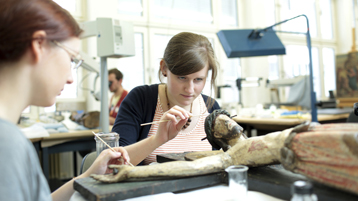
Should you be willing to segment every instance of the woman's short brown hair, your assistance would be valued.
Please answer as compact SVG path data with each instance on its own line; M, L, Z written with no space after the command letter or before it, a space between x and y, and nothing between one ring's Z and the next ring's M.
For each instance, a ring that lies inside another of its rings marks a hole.
M215 56L214 51L210 42L205 36L193 33L187 32L181 32L171 38L165 50L163 60L166 66L173 74L178 75L186 75L191 74L197 72L201 70L208 64L211 71L211 90L216 89L215 84L217 73L218 67L218 63ZM208 108L212 107L214 103L212 99L209 96L208 104ZM158 74L160 81L162 77L161 70L159 70Z

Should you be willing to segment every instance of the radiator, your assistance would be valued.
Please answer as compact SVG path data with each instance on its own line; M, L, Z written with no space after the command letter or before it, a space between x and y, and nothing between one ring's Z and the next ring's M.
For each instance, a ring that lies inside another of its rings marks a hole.
M74 176L73 153L71 152L66 152L64 153L60 153L50 154L49 158L49 162L50 166L49 175L50 179L61 179L59 180L69 179L74 177ZM77 161L79 161L78 158ZM78 164L77 167L79 167Z

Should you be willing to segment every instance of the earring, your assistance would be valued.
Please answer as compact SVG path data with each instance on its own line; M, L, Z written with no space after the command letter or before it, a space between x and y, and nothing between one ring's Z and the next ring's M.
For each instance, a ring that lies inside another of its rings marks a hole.
M168 74L163 74L164 77L168 76L166 75Z

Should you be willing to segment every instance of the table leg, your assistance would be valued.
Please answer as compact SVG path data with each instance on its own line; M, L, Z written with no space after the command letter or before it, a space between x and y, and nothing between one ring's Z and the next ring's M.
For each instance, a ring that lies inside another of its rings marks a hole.
M73 162L74 166L73 164L74 168L74 177L78 176L77 175L77 152L75 151L73 151Z
M252 137L252 132L251 134L252 126L248 125L247 126L246 124L247 137Z
M40 149L41 145L40 147L40 141L36 142L33 143L33 144L37 153L38 156L40 156Z
M42 166L43 172L48 182L49 180L49 155L48 148L46 147L44 148L42 148Z

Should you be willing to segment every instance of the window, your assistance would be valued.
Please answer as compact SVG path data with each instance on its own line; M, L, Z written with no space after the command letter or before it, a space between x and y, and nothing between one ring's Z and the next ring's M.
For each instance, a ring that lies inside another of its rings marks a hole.
M281 16L281 21L287 19L303 14L304 14L308 17L311 35L311 37L316 37L317 35L317 25L316 12L315 1L311 0L283 0L281 1L282 5ZM283 31L302 32L306 32L307 30L307 26L306 19L302 17L300 17L291 22L285 23L281 25Z
M282 5L281 16L281 20L289 19L298 15L304 14L308 17L309 21L310 31L311 37L319 37L326 39L332 39L333 37L332 9L331 4L332 4L331 0L318 0L320 1L312 0L281 0ZM282 30L286 31L301 32L306 32L306 20L303 18L297 18L294 23L286 23L282 24ZM317 17L319 17L320 25L320 37L317 33L318 27L318 22ZM319 9L316 9L316 5L319 3Z
M279 21L291 18L304 13L308 17L312 46L312 60L314 80L314 88L318 100L329 96L329 90L335 90L335 84L334 80L335 74L334 66L335 57L334 49L332 49L332 42L334 42L332 8L332 0L279 0L280 4L278 6L280 17ZM282 70L283 74L280 75L281 78L288 78L299 75L309 75L308 62L308 53L306 40L306 36L303 34L298 35L294 34L281 34L281 39L286 48L287 55L283 56L284 60ZM301 17L283 24L278 28L284 31L306 33L307 31L306 19ZM274 72L270 72L270 76L273 76Z
M221 68L224 68L224 85L230 85L231 91L231 93L221 97L225 99L224 102L239 102L239 93L238 88L236 84L236 80L241 77L241 69L240 62L239 58L229 58L225 57L224 61L220 64ZM226 91L225 89L221 89L221 92Z
M64 86L64 90L62 91L60 96L57 97L59 98L77 98L78 93L77 86L78 81L77 74L78 69L72 69L73 83L71 84L67 84Z
M244 72L244 76L242 73L242 68L248 67L246 65L242 67L240 63L242 61L238 58L227 58L225 52L220 61L220 66L222 70L222 74L219 73L219 79L223 77L221 85L229 85L231 88L221 88L221 93L226 92L221 98L223 103L238 103L239 101L246 106L252 105L244 103L243 97L246 95L244 91L240 94L237 86L236 79L244 77L257 77L256 73L249 75ZM245 16L238 12L237 2L240 2L239 6L243 7L242 9L246 8L245 5L253 5L256 3L235 1L226 0L220 1L222 9L220 25L238 26L237 19L240 18L234 15L239 15L243 20L241 21L245 22L246 20ZM275 19L275 0L266 0L260 2L260 7L265 8L263 13L257 18L262 18L261 22L263 27L272 25L276 22ZM270 58L276 58L273 65L270 64L270 72L275 72L271 74L278 78L279 69L276 55L271 57L268 57L270 62L272 59ZM241 86L247 88L250 94L252 91L252 87L258 87L258 81L249 81L247 82L243 82ZM251 26L253 25L247 25L251 28L256 28ZM241 27L237 27L238 29L242 29Z
M315 89L318 97L324 97L328 88L332 88L326 80L328 75L322 74L320 78L318 73L324 71L323 53L333 59L331 54L324 53L323 48L332 48L336 43L333 32L333 17L332 13L335 9L332 0L261 0L258 7L254 1L224 0L151 0L147 1L139 0L116 0L117 4L113 9L108 9L108 17L117 18L133 22L134 28L142 33L141 37L136 35L136 47L141 49L135 57L118 59L111 68L117 66L124 74L124 87L129 89L137 85L142 85L144 76L144 84L150 84L159 83L158 75L159 63L169 39L175 34L182 31L200 32L217 42L216 33L222 29L263 28L304 13L308 16L312 41L312 51L315 73L315 86L321 87ZM228 84L233 86L233 100L238 98L238 91L236 87L236 79L240 77L256 77L259 73L261 77L272 79L287 78L284 73L288 73L292 76L298 74L308 74L308 56L305 35L288 34L278 33L279 37L285 46L293 46L293 61L287 65L283 56L267 56L268 66L266 62L262 67L266 68L261 70L261 63L247 59L227 59L224 55L220 45L213 49L218 57L221 68L218 75L217 85L223 85ZM307 32L306 18L301 17L276 27L277 30L296 32ZM89 18L103 17L95 13L103 14L97 3L89 4ZM260 72L256 70L243 71L241 76L241 65L243 61L242 68L260 69ZM203 92L208 95L210 86L208 83ZM138 47L137 40L142 40L142 47ZM251 101L246 106L253 106L255 101ZM264 93L257 102L263 101ZM297 52L299 59L295 59ZM136 57L141 54L142 59ZM250 9L255 8L255 12Z
M155 18L163 19L167 19L174 20L181 23L187 23L193 22L205 24L212 24L213 20L211 4L211 0L194 0L196 1L190 0L154 0L154 5L151 11L154 15Z
M236 26L238 25L237 8L237 4L236 0L221 0L221 19L220 23L223 25Z
M276 13L275 4L275 0L265 0L263 6L264 6L266 11L265 15L265 19L268 24L267 25L269 26L274 24L278 21L276 21L275 11Z
M154 66L152 76L152 82L150 83L160 83L157 73L159 69L161 59L163 58L164 52L167 45L169 41L173 36L174 35L156 34L155 33L153 40L154 41L156 41L156 45L154 47L154 53L152 59L154 59Z
M76 98L78 97L77 84L78 79L76 78L78 77L77 70L72 70L72 75L74 80L72 84L68 85L66 84L63 91L62 91L60 96L57 97L59 98ZM76 0L77 1L71 0L53 0L62 7L67 10L74 16L81 16L80 1Z
M44 113L51 113L56 111L56 104L51 105L53 106L47 107L42 108L44 109Z
M310 75L309 70L309 58L307 46L292 45L288 45L287 47L286 45L286 54L284 57L284 78L291 78L302 75ZM321 87L320 82L320 78L318 53L318 49L314 47L312 47L312 60L313 74L314 90L316 93L316 97L320 97L321 95L320 91Z
M333 30L332 15L331 0L320 0L320 14L321 12L320 18L321 24L320 22L321 28L321 34L322 38L327 39L332 39L333 37Z
M81 0L54 0L55 2L68 11L73 15L75 19L79 19L82 18L82 7ZM73 83L69 85L67 83L64 87L64 90L62 91L60 96L56 98L63 99L74 99L78 98L78 92L77 87L78 77L79 75L77 70L72 70L73 82ZM54 112L56 109L56 104L53 105L49 107L37 107L33 106L29 107L23 111L23 115L25 113L31 115L31 118L37 118L39 117L39 113L47 113Z
M68 11L72 13L76 12L76 6L77 6L75 1L71 0L54 0L55 2Z
M30 113L31 109L30 110L30 106L29 106L25 108L22 113Z
M118 0L118 12L119 14L135 16L143 16L143 10L142 1L140 0Z
M204 94L208 96L210 96L214 98L215 96L214 91L217 89L211 89L211 80L212 72L210 71L209 70L207 78L206 83L202 92ZM212 45L213 49L215 49L215 46L214 39L210 37L207 37L210 42ZM219 69L217 69L218 71L219 73Z
M271 80L279 79L280 77L279 73L278 56L268 56L269 68L269 74L268 79Z
M54 1L59 5L68 11L76 18L82 18L82 1L80 0L52 0Z
M335 57L335 52L333 48L323 48L322 51L323 62L323 66L324 72L323 70L324 84L324 92L326 97L329 97L329 91L332 90L336 90L336 82Z
M135 56L131 57L126 57L118 59L117 58L117 63L116 67L123 73L123 80L122 85L124 89L129 90L130 90L139 85L141 85L145 84L144 81L144 61L143 38L143 34L141 33L135 33Z

